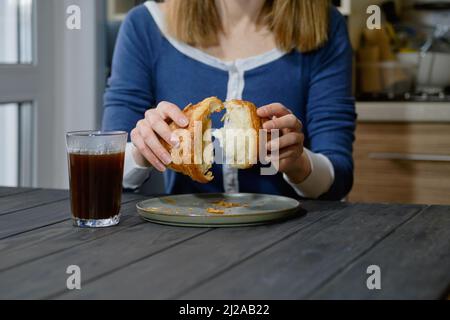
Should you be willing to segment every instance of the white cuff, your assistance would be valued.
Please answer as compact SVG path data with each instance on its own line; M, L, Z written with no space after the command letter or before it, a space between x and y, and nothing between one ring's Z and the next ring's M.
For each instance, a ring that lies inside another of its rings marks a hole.
M131 143L127 143L126 147L125 156L124 172L123 183L123 187L127 189L137 189L149 178L152 167L143 167L138 165L135 161L133 155L133 151L134 145Z
M334 168L332 164L328 158L322 154L314 153L309 150L305 148L304 151L308 157L310 161L311 167L311 174L302 182L298 184L293 184L285 174L283 176L285 180L289 183L296 192L300 197L315 199L328 191L332 185L334 181L335 177Z

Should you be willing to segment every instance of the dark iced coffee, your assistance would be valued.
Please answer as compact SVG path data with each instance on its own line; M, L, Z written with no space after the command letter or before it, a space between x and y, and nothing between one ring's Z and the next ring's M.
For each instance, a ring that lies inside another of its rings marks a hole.
M106 227L119 223L125 150L127 134L122 132L78 132L76 133L69 133L67 137L70 186L71 210L75 225L89 227Z

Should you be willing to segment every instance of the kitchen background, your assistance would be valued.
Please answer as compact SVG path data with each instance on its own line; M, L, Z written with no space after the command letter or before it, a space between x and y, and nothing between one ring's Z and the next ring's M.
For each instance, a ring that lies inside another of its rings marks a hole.
M355 54L354 85L358 117L355 150L355 183L349 201L450 204L450 0L400 0L392 1L370 0L336 0L332 1L346 17ZM100 127L102 108L102 95L109 72L115 40L121 22L130 9L145 1L133 0L0 0L0 186L30 186L52 188L67 188L68 183L65 154L65 132L70 130L91 129ZM367 7L373 4L379 5L383 13L381 29L367 30ZM67 7L75 4L81 8L81 30L70 30L66 27ZM162 177L156 174L152 178L152 187L145 192L162 192Z

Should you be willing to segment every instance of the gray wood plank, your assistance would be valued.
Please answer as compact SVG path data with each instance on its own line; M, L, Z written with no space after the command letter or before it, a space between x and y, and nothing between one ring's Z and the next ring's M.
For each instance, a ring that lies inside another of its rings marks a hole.
M146 223L137 225L104 238L97 239L89 243L83 243L69 250L65 250L42 258L4 271L0 273L0 282L5 284L0 290L0 298L37 298L65 292L65 268L71 264L77 264L83 269L83 286L88 282L153 255L193 237L209 231L211 229L179 228L162 226ZM7 289L14 285L14 291ZM13 284L9 279L15 279ZM84 234L83 229L80 234Z
M450 207L431 206L397 229L394 233L349 266L311 296L312 298L329 299L414 299L445 299L450 287ZM368 290L366 284L367 276L366 272L369 265L378 265L381 270L381 290Z
M22 210L13 214L4 215L0 216L0 241L4 239L21 233L30 231L49 225L67 220L70 216L70 212L68 200L58 200L60 201L53 202L49 204Z
M136 193L127 192L122 194L122 204L132 201L140 199L140 200L144 200L153 197L151 196L147 196L137 193Z
M0 216L0 249L5 246L4 241L1 241L19 234L54 225L66 221L70 221L70 204L68 199L65 199L45 205L43 205L15 212L11 214ZM137 194L123 194L122 204L136 199L143 199L143 197ZM41 233L36 233L37 237ZM41 232L46 232L44 229Z
M84 243L74 248L60 252L26 264L4 271L0 273L0 299L35 299L48 298L59 293L67 292L66 283L67 277L66 270L69 265L77 265L81 268L83 284L91 280L132 264L163 251L180 243L209 231L211 229L180 228L165 227L147 223L142 223L88 243ZM127 292L133 287L126 287Z
M69 196L68 191L62 190L41 190L39 189L34 191L23 193L16 194L9 196L0 198L0 216L12 214L27 209L48 204L59 201L64 199L68 199Z
M0 272L2 272L21 265L82 244L99 239L120 231L129 227L144 222L137 216L135 204L142 198L136 195L133 201L131 196L127 196L121 208L121 221L119 225L111 228L95 229L80 229L73 227L71 219L65 219L63 222L54 224L31 232L23 233L17 236L0 241L0 253L2 257L0 261Z
M18 265L29 262L35 259L52 254L80 244L85 241L91 241L108 235L124 228L143 222L137 215L135 206L137 202L147 199L152 196L147 196L131 193L127 193L123 195L122 216L120 225L116 227L96 230L92 230L86 234L85 238L80 239L79 235L80 231L71 224L68 203L60 202L40 207L38 212L35 208L23 212L18 218L6 220L1 225L0 234L7 237L0 241L0 253L3 259L0 260L0 272ZM29 213L38 222L37 226L29 221ZM24 226L23 220L27 220L26 226ZM45 226L35 229L43 224ZM335 206L330 202L329 206Z
M423 208L418 206L384 205L371 205L357 204L324 219L306 229L296 233L292 236L249 259L202 283L191 290L174 297L185 299L231 299L235 298L244 299L292 299L303 298L329 278L333 274L342 269L357 257L390 234L396 228L419 212Z
M191 239L158 254L143 258L124 268L95 277L91 281L91 277L85 278L83 290L76 292L63 291L65 294L57 298L81 298L85 299L100 298L152 299L169 298L194 286L199 282L219 274L228 268L244 260L300 230L307 228L330 215L335 214L339 211L322 205L323 210L311 211L304 217L272 225L255 227L224 229L216 229L212 231ZM96 269L90 260L83 262L84 269L90 272ZM348 205L335 202L332 207L343 209ZM141 238L139 231L135 229L132 242L135 237ZM138 243L133 246L133 250L138 250L142 246ZM159 226L149 225L148 228L159 230ZM101 248L106 249L104 244Z
M36 189L28 188L20 188L4 187L0 187L0 197L3 197L21 193L29 192L34 190Z

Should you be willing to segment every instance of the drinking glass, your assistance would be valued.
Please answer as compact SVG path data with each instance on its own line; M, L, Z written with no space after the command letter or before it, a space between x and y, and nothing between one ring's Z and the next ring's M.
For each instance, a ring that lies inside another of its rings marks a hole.
M120 212L125 151L128 136L126 132L118 131L111 132L91 131L80 131L76 132L70 132L66 134L70 187L71 213L75 226L96 228L117 225L120 220Z

